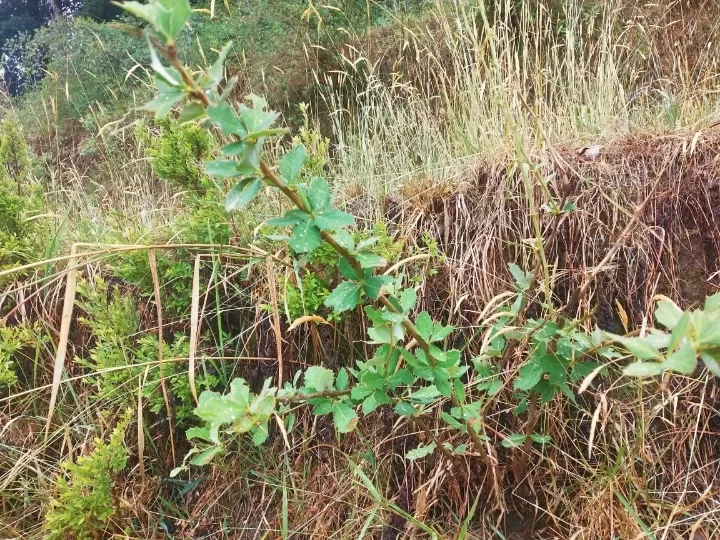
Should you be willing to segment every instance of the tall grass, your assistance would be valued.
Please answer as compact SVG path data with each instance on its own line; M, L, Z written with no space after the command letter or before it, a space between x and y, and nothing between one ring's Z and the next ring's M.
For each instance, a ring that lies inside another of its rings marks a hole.
M323 96L333 111L333 128L339 144L338 175L342 183L359 183L370 193L385 194L412 177L428 175L440 180L461 177L467 164L481 157L515 154L519 148L532 151L563 143L580 146L640 132L654 133L707 125L720 108L717 91L718 42L711 40L718 30L712 30L701 48L691 29L704 25L700 9L685 21L681 2L636 6L626 0L593 3L580 0L557 2L518 2L507 0L497 3L479 0L468 2L437 2L428 16L412 23L398 24L396 33L377 36L386 59L373 54L379 43L361 40L346 49L345 70L339 74L317 74L328 90ZM705 10L718 9L717 2L706 2ZM678 39L668 51L667 40Z

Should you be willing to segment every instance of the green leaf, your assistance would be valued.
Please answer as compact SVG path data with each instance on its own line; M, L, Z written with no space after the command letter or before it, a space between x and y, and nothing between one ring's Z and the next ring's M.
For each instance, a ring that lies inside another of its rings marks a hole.
M324 305L333 309L334 313L340 313L355 308L360 302L361 285L358 283L346 281L338 285L325 300Z
M247 136L247 131L243 124L237 116L235 110L226 101L217 105L213 105L207 108L207 114L211 121L226 135L236 135L242 137Z
M350 262L346 258L341 258L338 263L338 267L342 276L348 280L359 281L363 280L363 276L357 272Z
M205 391L200 394L198 405L195 410L195 414L203 420L211 424L216 424L220 425L230 423L237 418L237 413L225 401L221 395L215 392Z
M321 392L332 389L334 378L334 373L329 369L319 366L311 366L305 371L304 387L311 388L316 391Z
M317 212L323 212L328 208L331 198L331 191L328 182L322 178L313 178L309 184L307 193L313 210ZM340 227L326 227L329 228L342 228Z
M453 382L453 386L455 394L460 402L461 403L465 403L466 397L465 388L463 382L459 379L455 379Z
M203 466L208 464L218 455L224 452L224 448L220 446L214 446L203 451L196 455L189 463L196 466Z
M337 390L342 391L347 389L349 380L348 372L344 367L339 370L336 379L336 386Z
M292 235L293 235L289 241L291 248L297 253L308 253L313 251L321 244L322 240L321 232L314 224L312 220L309 220L295 225L292 230Z
M382 288L386 285L393 282L395 280L390 276L386 276L383 275L371 277L365 280L364 285L364 290L366 295L373 300L377 299L380 295Z
M445 412L441 412L441 419L447 423L451 428L458 429L463 429L463 424L449 414Z
M432 441L429 445L422 445L408 452L405 457L409 460L414 460L421 459L427 456L432 454L435 450L436 446L436 442Z
M226 178L232 178L240 176L243 174L239 167L238 162L233 160L217 160L204 163L206 173L211 176Z
M532 273L526 273L517 265L513 263L509 265L509 269L520 291L524 291L528 289L532 283L533 275Z
M415 288L410 288L403 290L400 294L399 302L402 308L403 313L407 314L415 307L417 300L417 292Z
M143 106L144 110L155 112L155 118L160 119L165 118L171 111L176 104L184 99L186 94L184 89L170 85L161 78L155 77L155 84L158 89L158 95L151 101Z
M530 436L533 442L540 444L547 444L553 441L551 436L546 434L542 435L540 434L534 433L530 435Z
M688 337L691 326L691 318L690 313L684 312L673 328L668 343L668 350L673 351L684 337Z
M217 86L223 80L225 73L225 61L227 56L233 45L233 41L228 41L219 54L214 64L209 68L208 73L213 86Z
M206 114L205 108L198 103L193 102L184 107L180 115L179 114L178 123L183 124L190 122L199 118Z
M239 105L240 115L240 119L243 123L247 131L247 137L251 142L266 136L284 132L284 129L269 130L270 126L277 120L280 114L273 112L268 112L263 110L267 105L264 99L251 95L246 98L253 102L254 106L250 108L244 105Z
M696 353L691 343L685 342L672 354L667 359L661 363L662 368L684 374L689 374L693 372L697 365L697 358Z
M720 310L720 293L710 296L706 297L704 305L704 311L713 311Z
M429 341L435 342L442 341L454 331L454 327L449 325L448 326L444 326L439 323L434 325L433 331Z
M119 3L117 5L134 15L148 22L166 39L168 43L172 43L191 15L191 8L188 0L150 0L149 4L142 4L135 1Z
M345 403L337 401L333 406L333 421L335 425L340 433L347 433L353 431L358 421L357 415L353 409Z
M340 229L333 233L333 237L339 245L352 252L355 248L354 240L351 234L347 230Z
M656 320L665 327L671 330L677 325L683 315L683 311L676 305L672 302L665 300L657 302L657 307L655 313Z
M370 253L366 253L360 252L355 255L357 260L364 269L370 268L381 267L385 266L387 262L383 257Z
M662 364L653 362L636 362L628 365L623 369L623 375L635 377L652 377L661 374L663 370Z
M255 446L259 446L263 444L267 440L269 433L267 423L254 427L252 431L252 441Z
M258 178L246 179L239 183L228 192L225 207L228 212L242 208L252 200L258 193L261 189L263 184L262 180Z
M717 377L720 377L720 352L716 351L711 352L701 352L701 357L707 369Z
M362 411L364 415L368 415L377 409L380 404L378 402L375 396L375 392L366 398L363 402L362 407Z
M642 360L649 360L659 358L661 355L660 351L649 343L645 338L639 337L625 338L625 337L609 334L613 339L619 342L634 356Z
M420 334L425 340L429 341L432 335L434 325L431 317L428 312L421 312L417 317L415 324L417 330Z
M189 440L195 438L204 440L209 442L213 442L211 438L209 429L205 428L195 427L191 427L186 432L186 438Z
M322 230L335 230L354 225L355 223L355 218L351 215L345 212L339 210L329 209L315 216L315 224ZM358 260L362 254L357 254ZM310 192L307 193L310 197Z
M307 158L307 152L306 148L303 144L299 144L287 153L285 155L279 162L279 168L282 175L290 184L294 183L300 173Z
M274 218L269 219L265 221L266 226L267 225L278 227L292 226L308 220L310 215L306 214L305 220L298 216L289 212L284 215L286 216Z
M181 85L180 75L175 68L166 68L160 60L148 36L147 41L151 58L151 66L155 73L169 85L175 87L180 87Z
M522 365L519 369L518 376L514 382L514 389L523 391L526 390L530 390L535 387L542 378L543 370L542 366L534 362L529 362Z
M314 407L313 414L317 416L322 416L328 414L332 411L333 404L333 400L327 397L323 398L314 399L310 402Z
M409 417L415 416L416 412L415 408L410 403L403 401L398 401L395 406L395 410L399 415Z
M519 434L512 434L507 437L501 441L501 445L506 448L514 448L522 446L527 439L526 435L517 433Z
M235 142L224 146L220 150L221 154L230 156L234 156L238 158L238 169L245 174L255 174L260 168L260 157L257 145L244 142Z

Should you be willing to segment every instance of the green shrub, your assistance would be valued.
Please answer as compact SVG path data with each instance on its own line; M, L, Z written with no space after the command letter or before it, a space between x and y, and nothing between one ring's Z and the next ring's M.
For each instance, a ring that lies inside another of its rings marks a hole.
M161 387L157 333L142 333L134 295L122 291L117 287L111 287L99 276L94 279L92 288L86 280L78 284L79 304L85 313L79 320L81 324L90 329L96 343L90 352L90 359L77 359L76 363L94 372L87 380L97 388L94 399L122 407L128 406L134 402L139 378L143 380L143 394L152 413L160 413L166 408ZM189 340L182 334L178 334L171 343L164 344L162 374L166 380L172 399L175 417L181 423L192 416L193 401L188 383L186 365L172 360L188 358L189 352ZM206 375L198 379L198 385L203 388L213 388L218 381L213 375Z
M62 472L57 479L54 498L50 502L49 508L46 514L46 538L53 539L75 538L80 539L98 538L102 532L108 529L110 518L116 513L117 499L114 493L115 478L126 468L129 455L124 442L124 436L133 412L129 410L114 429L107 443L99 438L95 440L95 447L89 455L79 457L76 462L66 462L61 465Z
M29 348L35 348L41 339L39 326L37 323L32 326L27 324L23 324L15 326L0 326L0 390L14 386L18 381L17 373L18 367L18 362L23 356L23 351Z
M213 143L212 137L208 131L195 124L173 125L168 121L162 121L158 123L159 134L151 132L145 124L140 124L136 131L138 138L144 145L154 172L158 177L171 183L176 188L198 190L209 187L207 177L203 174L202 162L208 158L212 149Z
M43 251L44 242L40 223L32 217L42 213L43 204L41 191L32 181L30 152L17 121L8 115L0 125L0 217L0 270L14 267L36 259Z

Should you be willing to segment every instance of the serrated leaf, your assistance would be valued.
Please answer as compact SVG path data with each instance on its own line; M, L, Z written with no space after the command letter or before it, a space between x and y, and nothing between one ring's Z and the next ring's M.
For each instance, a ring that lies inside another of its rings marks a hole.
M186 432L186 438L189 440L195 438L204 440L209 442L213 442L210 436L210 432L208 428L204 427L191 427Z
M358 283L346 281L338 285L325 300L324 305L333 309L334 313L340 313L355 308L360 302L361 285Z
M193 102L184 107L180 115L179 116L178 121L181 125L192 121L202 117L206 114L205 108L198 103Z
M443 340L453 332L454 327L449 325L445 326L439 323L434 325L432 334L430 338L430 342L438 342Z
M435 451L436 447L435 441L430 442L432 443L426 445L422 445L408 452L405 457L409 460L414 460L421 459L430 455Z
M258 194L261 189L263 184L262 180L258 178L247 179L240 182L227 193L225 208L228 212L242 208L246 205Z
M274 218L269 219L264 222L267 225L278 227L292 226L302 222L303 220L298 217L291 215L286 214L285 216Z
M287 153L285 155L279 162L279 168L282 175L290 184L294 183L300 173L307 158L307 152L306 148L303 144L299 144Z
M364 277L358 273L350 262L346 258L341 258L338 263L338 267L342 276L349 280L359 281Z
M149 4L142 4L136 1L117 3L121 8L138 17L143 19L151 24L169 43L174 41L174 40L185 25L191 14L191 8L188 0L150 0Z
M353 431L358 421L357 413L348 405L342 402L336 402L333 406L333 422L340 433L347 433Z
M362 411L364 415L368 415L377 409L380 404L378 402L375 397L374 393L365 398L362 404Z
M620 336L609 334L613 339L619 342L634 356L642 360L648 360L655 359L661 356L661 354L659 350L651 345L647 340L641 337L637 337L627 338Z
M325 179L316 177L312 179L308 187L307 194L313 210L317 212L323 212L328 208L331 198L331 191L328 183ZM340 227L327 227L330 228L342 228Z
M208 69L208 74L214 86L217 86L223 80L225 72L225 63L227 56L233 45L233 41L229 41L222 49L213 65Z
M432 334L434 325L431 317L428 312L421 312L418 316L415 323L416 329L425 340L429 341Z
M355 245L354 240L351 234L347 230L340 229L333 233L333 237L341 246L350 251L352 251L355 249Z
M351 215L345 212L339 210L329 209L315 216L315 224L322 230L338 230L355 224L355 218ZM360 253L356 258L360 259Z
M320 398L316 399L313 399L311 403L314 407L313 414L317 416L322 416L328 414L332 411L333 404L333 400L329 398Z
M172 87L180 87L181 83L180 76L176 69L172 68L166 68L160 60L148 36L147 41L151 58L151 66L153 70L157 75L159 77Z
M519 447L523 445L527 438L524 434L511 434L505 438L501 441L501 445L506 448L515 448Z
M203 466L209 464L215 457L223 452L224 448L220 446L214 446L203 451L196 455L189 463L196 466Z
M394 410L401 416L411 417L415 415L416 411L414 407L409 403L404 401L400 401L396 403Z
M196 415L206 422L213 424L220 425L230 423L235 420L237 416L232 408L224 401L222 396L215 392L206 391L201 393L198 404L195 410Z
M348 372L345 368L341 368L338 372L336 379L336 386L337 390L341 391L346 390L348 386L349 378Z
M273 130L269 130L270 126L279 118L279 113L265 111L266 102L260 98L251 95L247 98L254 102L254 107L250 108L244 105L239 105L240 114L240 118L247 131L246 137L251 140L256 140L264 136L271 135L277 132L282 133L284 129Z
M159 77L155 77L155 84L158 90L158 95L152 100L143 106L144 110L155 112L155 118L160 119L164 118L170 113L174 106L185 98L186 94L184 89L172 86Z
M542 435L540 434L534 433L530 435L530 436L533 442L540 444L547 444L553 441L551 436L546 434Z
M207 114L211 121L226 135L236 135L240 137L244 137L248 134L245 127L238 117L234 109L227 102L223 102L217 105L213 105L207 108Z
M526 273L517 265L513 263L509 265L509 269L520 291L526 291L530 286L532 282L533 275L530 273Z
M417 300L417 292L415 288L409 288L403 290L400 294L399 302L402 308L404 314L406 314L413 310L416 304Z
M354 255L360 264L364 269L371 268L382 267L386 265L387 261L382 257L378 255L370 253L365 253L361 252Z
M676 326L683 314L683 311L676 305L674 303L667 300L662 300L657 303L657 307L655 313L656 320L665 327L671 330Z
M296 253L308 253L313 251L321 244L322 240L321 232L311 220L295 225L292 230L292 236L289 241L289 244Z
M259 446L263 444L268 438L269 434L267 423L264 423L252 429L252 441L255 446Z
M662 365L660 363L650 362L636 362L628 365L623 369L623 375L635 377L650 377L658 375L662 373L663 369Z
M697 365L697 358L695 350L690 343L685 342L661 364L662 368L665 369L684 374L689 374L693 372Z
M364 290L366 295L370 298L374 300L379 297L383 287L388 284L393 282L395 280L390 276L386 276L383 275L371 277L365 280L364 285Z
M331 370L320 366L311 366L305 371L304 387L311 388L316 391L321 392L332 389L335 376Z
M513 385L515 390L530 390L535 387L542 378L543 370L542 366L534 362L529 362L519 367L518 376L515 380Z

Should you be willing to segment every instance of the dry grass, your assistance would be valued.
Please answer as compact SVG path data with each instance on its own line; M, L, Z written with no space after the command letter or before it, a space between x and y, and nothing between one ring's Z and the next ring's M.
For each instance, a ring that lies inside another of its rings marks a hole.
M508 261L545 274L554 305L561 307L617 240L640 203L650 196L636 227L577 307L577 314L619 332L652 322L652 297L659 292L692 306L720 287L720 184L720 132L708 128L717 112L717 1L691 6L682 1L640 7L623 3L566 2L564 31L559 32L551 9L528 3L518 12L503 4L495 13L467 7L449 11L438 5L428 18L378 33L385 57L372 56L361 39L344 51L352 68L333 76L328 99L338 144L334 173L340 195L361 218L386 220L409 248L435 240L445 258L431 263L439 272L421 285L421 307L461 328L463 337L484 332L481 311L511 284ZM243 444L218 465L174 481L167 480L167 421L146 414L145 479L135 457L118 486L119 513L107 531L131 527L133 538L159 537L164 526L177 538L425 538L429 526L449 538L600 538L711 539L720 529L718 391L716 381L699 372L690 377L642 383L616 377L599 379L572 404L560 397L541 409L539 431L552 435L553 443L524 452L500 448L502 438L523 428L524 419L513 416L511 392L503 393L486 415L492 445L497 448L508 512L500 522L493 512L487 472L476 455L457 458L452 465L436 457L414 464L403 457L423 439L413 426L385 410L362 420L356 433L337 441L330 422L298 410L298 425L286 439L278 432L262 451ZM61 461L76 457L113 426L78 366L67 362L46 452L42 445L62 303L63 260L27 290L42 291L13 316L39 320L50 339L38 349L35 388L0 399L0 492L5 530L13 537L42 538L42 517ZM171 230L183 204L157 180L127 130L113 133L113 145L100 144L97 161L106 179L88 191L88 163L65 156L50 166L49 197L66 223L64 242L124 240L128 247L98 246L79 271L91 280L123 250L141 250ZM165 246L202 265L193 306L201 328L214 333L197 344L198 373L212 362L225 362L228 377L243 376L254 384L278 373L276 332L287 329L260 306L272 304L265 260L272 254L279 272L285 255L242 244L220 254L214 246ZM303 329L282 335L284 376L309 363L334 362L344 353L332 331ZM139 299L143 333L158 334L156 306ZM74 319L70 354L84 355L92 337L81 334ZM183 318L163 321L165 329L189 331L190 305ZM509 381L528 352L520 348L501 376ZM594 161L577 154L587 143L603 145ZM572 202L578 210L555 216L545 208ZM339 330L361 341L359 326L349 322ZM547 264L537 263L538 223ZM137 378L117 391L137 394ZM2 294L27 295L21 283ZM134 453L139 441L129 433L127 445ZM479 337L468 344L469 353L478 352ZM226 342L215 328L230 334Z

